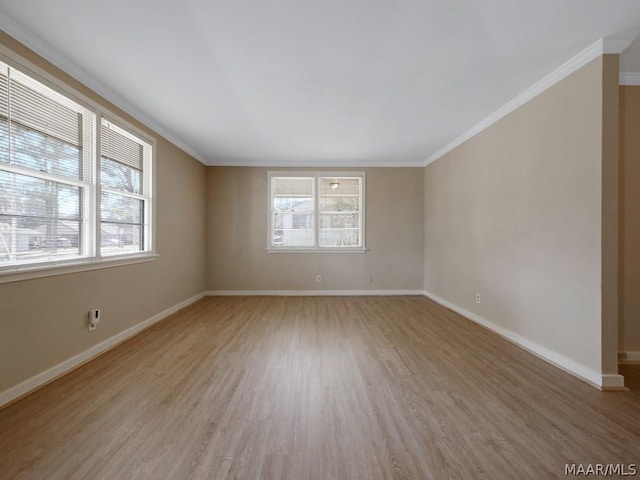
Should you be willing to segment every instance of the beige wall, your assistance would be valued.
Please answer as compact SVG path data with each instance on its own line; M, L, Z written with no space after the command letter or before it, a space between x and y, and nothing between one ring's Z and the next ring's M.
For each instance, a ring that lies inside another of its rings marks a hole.
M204 227L206 176L204 166L159 136L150 131L7 36L0 32L0 42L56 76L84 94L153 135L157 139L156 154L157 244L159 259L148 263L62 275L32 280L0 284L0 392L5 390L115 335L168 308L205 290L205 231ZM102 308L102 322L93 333L87 331L87 315L90 308Z
M621 250L620 275L621 280L620 299L620 315L621 321L620 350L624 352L640 352L640 165L640 86L622 86L620 90L620 112L621 166L622 174L621 191L622 205L621 228Z
M564 79L425 169L425 290L561 355L597 374L603 372L601 311L603 179L603 142L603 57L599 57ZM481 293L481 305L475 302L475 293ZM608 365L614 352L606 352Z
M602 60L602 185L601 191L602 199L602 224L601 228L602 242L601 255L602 277L601 341L602 349L602 372L608 374L616 374L618 369L618 292L619 220L619 183L620 179L619 160L619 55L603 55Z
M207 171L208 199L208 290L366 290L422 290L423 236L423 168L366 168L366 245L369 251L365 253L267 253L267 169L246 167L209 167ZM316 274L322 275L322 284L315 283ZM366 283L371 275L372 284Z

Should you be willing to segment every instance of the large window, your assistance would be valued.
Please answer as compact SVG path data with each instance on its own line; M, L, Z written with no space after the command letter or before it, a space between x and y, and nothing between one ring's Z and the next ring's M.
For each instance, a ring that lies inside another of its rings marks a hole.
M131 127L125 127L124 122L107 117L96 107L76 101L8 64L0 62L0 274L79 263L92 263L107 257L148 254L152 249L151 239L152 143L133 134Z
M269 172L269 223L270 239L268 245L269 250L332 251L364 250L364 198L365 176L363 172L333 172L309 173Z

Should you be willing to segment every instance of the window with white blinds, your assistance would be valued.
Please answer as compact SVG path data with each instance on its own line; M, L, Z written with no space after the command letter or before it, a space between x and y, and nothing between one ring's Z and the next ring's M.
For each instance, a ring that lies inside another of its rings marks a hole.
M364 206L365 176L364 172L332 172L310 173L269 172L269 226L270 238L268 242L268 249L274 251L283 250L317 251L364 250Z
M149 247L150 232L151 188L149 176L145 174L150 163L151 145L103 118L101 124L100 174L101 186L100 211L101 215L101 251L104 256L116 255L120 253L146 251Z
M81 103L4 62L0 62L0 273L10 273L26 269L97 261L104 257L151 252L151 176L152 148L150 142L144 141L115 123L104 118L98 109Z

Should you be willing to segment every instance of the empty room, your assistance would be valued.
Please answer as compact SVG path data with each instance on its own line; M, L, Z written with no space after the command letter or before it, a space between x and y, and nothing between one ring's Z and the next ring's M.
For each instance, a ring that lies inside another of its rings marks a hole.
M640 3L634 0L300 1L113 0L109 2L0 0L0 479L170 479L529 479L637 476L640 465Z

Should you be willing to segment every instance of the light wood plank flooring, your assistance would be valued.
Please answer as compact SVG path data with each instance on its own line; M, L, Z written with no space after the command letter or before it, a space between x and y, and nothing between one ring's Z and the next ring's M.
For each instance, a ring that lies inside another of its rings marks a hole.
M0 412L0 479L262 479L533 479L564 478L565 463L640 463L640 378L637 367L624 367L623 372L636 382L631 392L602 393L423 297L212 297L202 300L88 364Z

